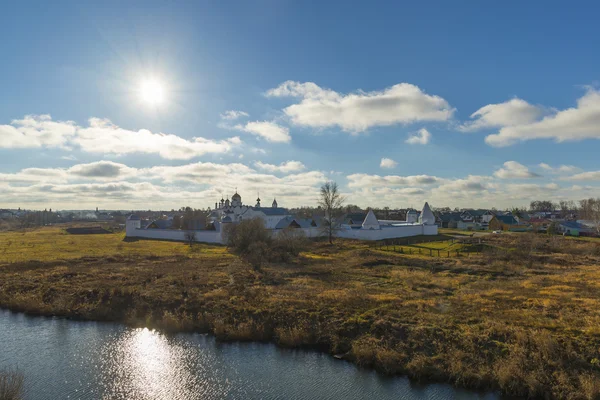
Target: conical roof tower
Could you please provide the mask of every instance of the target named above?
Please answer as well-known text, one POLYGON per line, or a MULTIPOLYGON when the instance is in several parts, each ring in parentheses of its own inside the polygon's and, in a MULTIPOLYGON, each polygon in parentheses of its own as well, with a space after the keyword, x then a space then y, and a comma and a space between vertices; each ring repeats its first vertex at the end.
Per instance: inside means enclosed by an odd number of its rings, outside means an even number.
POLYGON ((362 224, 362 229, 381 229, 378 221, 375 215, 372 210, 369 210, 362 224))

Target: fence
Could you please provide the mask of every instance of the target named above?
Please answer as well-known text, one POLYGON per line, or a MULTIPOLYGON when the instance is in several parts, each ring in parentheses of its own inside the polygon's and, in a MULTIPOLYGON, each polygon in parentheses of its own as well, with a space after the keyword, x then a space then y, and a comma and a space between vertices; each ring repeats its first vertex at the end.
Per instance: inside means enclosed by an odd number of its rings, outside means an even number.
MULTIPOLYGON (((454 257, 469 257, 473 254, 481 253, 485 245, 484 241, 480 238, 475 239, 452 239, 448 240, 450 246, 456 243, 459 243, 469 245, 468 248, 457 249, 453 250, 422 247, 416 245, 427 243, 432 243, 436 241, 420 240, 402 240, 384 241, 374 244, 374 247, 380 250, 411 255, 423 255, 433 257, 447 258, 454 257)), ((439 244, 441 241, 437 241, 439 244)))

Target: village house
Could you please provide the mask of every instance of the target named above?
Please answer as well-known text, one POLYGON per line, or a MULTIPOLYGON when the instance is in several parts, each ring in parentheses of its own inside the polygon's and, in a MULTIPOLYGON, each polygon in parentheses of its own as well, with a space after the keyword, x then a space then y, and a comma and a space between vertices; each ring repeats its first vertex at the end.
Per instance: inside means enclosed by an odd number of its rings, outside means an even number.
POLYGON ((448 228, 455 229, 458 227, 458 223, 462 221, 461 212, 444 212, 442 213, 438 213, 436 219, 436 223, 442 228, 448 228))
POLYGON ((595 232, 595 230, 585 225, 575 221, 568 221, 564 220, 566 221, 561 221, 556 223, 557 232, 569 236, 580 236, 593 235, 595 232))
POLYGON ((526 222, 528 222, 534 231, 541 232, 547 232, 549 227, 552 222, 551 220, 540 218, 531 218, 526 222))
POLYGON ((526 224, 522 224, 516 219, 514 215, 510 214, 506 215, 495 215, 489 223, 489 229, 496 231, 525 231, 529 229, 530 225, 526 224))

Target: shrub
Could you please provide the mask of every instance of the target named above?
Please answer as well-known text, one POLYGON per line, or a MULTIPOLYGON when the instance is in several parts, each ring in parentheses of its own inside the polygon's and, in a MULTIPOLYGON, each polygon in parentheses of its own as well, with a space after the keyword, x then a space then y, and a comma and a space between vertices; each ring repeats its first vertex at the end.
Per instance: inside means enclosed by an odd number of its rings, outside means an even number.
POLYGON ((287 261, 288 256, 297 256, 308 247, 308 241, 303 231, 295 228, 287 228, 278 232, 277 236, 273 239, 273 257, 277 258, 277 257, 281 258, 281 261, 287 261))
POLYGON ((275 261, 288 261, 292 256, 296 256, 307 246, 306 238, 304 234, 301 230, 290 228, 280 231, 272 238, 270 231, 264 226, 264 222, 260 219, 249 219, 236 224, 229 225, 224 232, 227 244, 233 252, 239 255, 248 262, 255 268, 260 268, 264 262, 275 261))
POLYGON ((295 326, 283 327, 279 327, 275 329, 275 333, 278 339, 278 343, 283 346, 291 347, 295 347, 310 343, 311 341, 311 333, 309 328, 300 324, 295 326))
POLYGON ((242 255, 245 260, 250 263, 253 267, 258 268, 262 266, 265 261, 268 261, 272 258, 268 242, 257 241, 250 244, 247 249, 242 255))
POLYGON ((263 221, 258 218, 245 220, 237 224, 232 224, 226 227, 224 234, 227 244, 236 254, 242 255, 248 252, 251 245, 257 242, 261 242, 269 244, 271 241, 270 233, 266 228, 263 221))
POLYGON ((24 395, 23 390, 23 385, 24 377, 20 372, 16 371, 0 371, 0 399, 5 400, 18 400, 23 399, 24 395))

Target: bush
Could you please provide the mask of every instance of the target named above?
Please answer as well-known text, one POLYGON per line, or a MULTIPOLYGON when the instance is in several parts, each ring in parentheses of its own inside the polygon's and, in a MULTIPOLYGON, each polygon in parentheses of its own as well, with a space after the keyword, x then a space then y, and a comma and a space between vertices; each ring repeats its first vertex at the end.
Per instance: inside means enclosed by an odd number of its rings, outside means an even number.
POLYGON ((264 226, 264 222, 260 219, 249 219, 236 224, 229 225, 224 232, 224 236, 228 245, 236 255, 237 254, 256 268, 260 268, 265 262, 288 261, 291 257, 295 257, 306 247, 307 241, 303 231, 292 228, 288 228, 278 232, 273 238, 271 232, 264 226))
POLYGON ((0 399, 5 400, 18 400, 23 399, 23 384, 24 378, 22 374, 16 371, 0 371, 0 399))
POLYGON ((277 234, 273 241, 273 257, 279 257, 282 261, 286 261, 291 256, 297 257, 308 245, 308 241, 303 231, 295 228, 285 228, 277 234))
POLYGON ((227 244, 236 254, 242 255, 248 253, 251 245, 257 242, 261 242, 269 244, 271 241, 270 233, 266 228, 263 221, 258 218, 245 220, 237 224, 231 224, 225 228, 224 234, 227 244))

